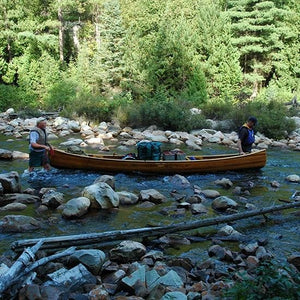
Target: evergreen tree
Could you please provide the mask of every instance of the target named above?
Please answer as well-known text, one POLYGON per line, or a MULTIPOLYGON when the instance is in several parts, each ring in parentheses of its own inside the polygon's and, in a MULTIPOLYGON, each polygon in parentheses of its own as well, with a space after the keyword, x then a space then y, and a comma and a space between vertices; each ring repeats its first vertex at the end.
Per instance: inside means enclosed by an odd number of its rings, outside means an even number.
POLYGON ((287 29, 282 21, 286 12, 283 8, 279 8, 274 4, 278 1, 254 0, 230 0, 228 3, 227 12, 232 21, 232 29, 234 36, 233 43, 239 48, 240 54, 240 63, 243 70, 245 83, 249 82, 252 86, 252 93, 250 99, 255 98, 262 87, 267 86, 276 72, 275 62, 277 54, 284 48, 284 33, 287 29))

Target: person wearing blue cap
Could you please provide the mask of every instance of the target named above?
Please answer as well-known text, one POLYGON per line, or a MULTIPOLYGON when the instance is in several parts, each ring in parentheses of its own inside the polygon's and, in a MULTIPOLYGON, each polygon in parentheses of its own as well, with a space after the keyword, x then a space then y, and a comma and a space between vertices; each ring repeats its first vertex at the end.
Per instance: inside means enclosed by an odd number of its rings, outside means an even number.
POLYGON ((242 155, 246 153, 250 153, 252 149, 252 146, 255 141, 254 128, 257 123, 257 119, 255 117, 251 116, 252 117, 249 117, 247 121, 240 129, 238 135, 238 139, 237 146, 238 144, 239 153, 242 155))

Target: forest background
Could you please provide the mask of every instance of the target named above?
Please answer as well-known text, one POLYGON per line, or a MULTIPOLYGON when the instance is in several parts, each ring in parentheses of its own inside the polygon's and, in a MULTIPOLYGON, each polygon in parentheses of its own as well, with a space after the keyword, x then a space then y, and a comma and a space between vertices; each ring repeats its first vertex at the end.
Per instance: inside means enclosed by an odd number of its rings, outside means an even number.
POLYGON ((299 115, 299 108, 285 104, 296 98, 300 85, 299 42, 300 2, 296 0, 82 0, 0 0, 0 112, 10 107, 33 114, 39 109, 57 111, 68 117, 81 117, 97 121, 108 121, 116 119, 124 126, 145 126, 154 124, 163 129, 188 131, 195 128, 207 127, 206 118, 222 120, 231 119, 233 131, 250 115, 255 115, 259 119, 258 130, 270 137, 280 138, 296 128, 293 120, 285 117, 299 115), (190 108, 201 108, 202 114, 190 114, 190 108))

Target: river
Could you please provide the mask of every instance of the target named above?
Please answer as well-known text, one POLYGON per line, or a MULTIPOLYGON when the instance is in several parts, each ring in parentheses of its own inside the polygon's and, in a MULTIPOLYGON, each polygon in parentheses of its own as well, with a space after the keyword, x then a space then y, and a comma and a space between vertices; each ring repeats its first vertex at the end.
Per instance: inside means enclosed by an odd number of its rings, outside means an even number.
MULTIPOLYGON (((216 214, 210 207, 209 200, 205 205, 210 209, 207 215, 192 215, 189 211, 182 215, 173 214, 167 216, 161 212, 166 207, 172 206, 175 200, 169 195, 174 189, 183 194, 188 194, 192 193, 192 188, 180 190, 169 182, 169 176, 150 176, 115 174, 116 191, 127 191, 137 193, 143 189, 155 188, 170 200, 151 209, 139 208, 135 205, 131 206, 121 206, 118 210, 93 212, 78 220, 66 220, 62 218, 60 213, 52 210, 42 214, 37 213, 34 205, 29 205, 25 211, 8 214, 25 214, 43 220, 43 228, 33 233, 0 234, 0 253, 7 250, 12 242, 19 239, 48 236, 76 234, 142 227, 149 225, 162 225, 185 221, 193 220, 215 216, 216 214)), ((244 204, 238 196, 232 194, 232 189, 226 190, 214 184, 215 180, 225 177, 230 179, 235 186, 255 185, 250 189, 251 195, 247 196, 248 202, 253 204, 257 207, 264 207, 282 203, 279 199, 289 200, 294 192, 299 189, 299 185, 285 181, 287 175, 299 173, 300 165, 300 157, 299 152, 274 148, 267 151, 268 157, 266 166, 259 171, 229 172, 214 174, 199 174, 186 176, 192 186, 197 185, 204 189, 212 189, 217 190, 223 195, 229 196, 240 204, 239 211, 243 211, 244 204), (275 180, 280 183, 280 189, 275 189, 270 186, 270 182, 275 180)), ((293 209, 271 215, 268 222, 261 216, 235 222, 231 225, 237 230, 246 235, 249 242, 253 242, 260 238, 268 238, 268 249, 282 259, 291 253, 300 250, 299 225, 299 218, 295 215, 293 209)), ((28 162, 20 160, 0 161, 0 173, 5 173, 11 171, 17 171, 20 175, 22 189, 31 188, 39 189, 43 187, 54 187, 60 192, 64 193, 66 200, 79 196, 85 186, 92 184, 94 180, 102 174, 95 172, 52 169, 49 173, 39 171, 32 176, 24 176, 23 172, 27 167, 28 162)), ((212 241, 207 241, 179 247, 167 249, 167 253, 172 255, 205 257, 207 247, 212 241)), ((0 135, 0 148, 27 152, 28 146, 26 140, 10 140, 9 136, 0 135)), ((200 154, 233 153, 232 149, 213 144, 205 144, 200 154)), ((197 234, 203 236, 210 234, 223 226, 222 225, 197 230, 197 234)), ((231 250, 239 244, 226 242, 231 250)), ((63 140, 56 140, 51 144, 58 145, 63 140)), ((183 149, 189 154, 196 154, 186 149, 183 149)), ((0 212, 0 218, 8 213, 0 212)), ((173 147, 168 144, 163 147, 173 147)))

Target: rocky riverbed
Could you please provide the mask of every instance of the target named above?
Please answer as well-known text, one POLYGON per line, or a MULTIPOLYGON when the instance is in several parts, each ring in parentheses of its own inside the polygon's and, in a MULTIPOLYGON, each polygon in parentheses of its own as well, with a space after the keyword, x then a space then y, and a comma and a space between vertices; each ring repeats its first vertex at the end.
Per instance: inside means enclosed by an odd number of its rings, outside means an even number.
MULTIPOLYGON (((77 250, 71 255, 56 260, 34 270, 26 285, 8 290, 23 299, 87 299, 213 299, 244 278, 254 278, 258 267, 278 254, 270 243, 270 237, 248 238, 247 231, 239 232, 233 224, 223 225, 213 232, 164 235, 155 239, 119 242, 111 246, 77 250), (176 256, 176 249, 201 243, 205 245, 200 255, 176 256)), ((65 194, 61 188, 49 187, 41 181, 38 188, 21 186, 24 180, 17 171, 0 173, 1 215, 0 225, 2 237, 15 236, 15 240, 25 233, 30 237, 39 236, 63 221, 63 225, 70 229, 69 224, 86 224, 101 212, 101 217, 98 222, 104 223, 109 214, 120 214, 130 207, 137 211, 146 212, 150 216, 158 213, 159 217, 141 224, 149 226, 162 225, 165 220, 177 221, 183 218, 195 219, 244 211, 254 209, 259 205, 255 198, 257 182, 243 178, 239 184, 235 176, 227 174, 209 178, 210 184, 204 185, 204 178, 184 177, 180 175, 170 176, 157 180, 139 182, 139 178, 130 178, 136 184, 131 189, 122 176, 96 175, 83 179, 90 183, 76 189, 72 196, 65 194), (167 183, 169 187, 168 191, 160 187, 167 183)), ((223 133, 210 129, 202 129, 191 133, 160 131, 154 127, 138 130, 107 123, 94 124, 50 116, 48 122, 48 127, 53 144, 62 137, 66 140, 59 144, 63 147, 78 146, 83 150, 129 152, 138 141, 145 139, 167 143, 177 148, 184 148, 199 152, 205 143, 235 147, 237 137, 236 133, 223 133)), ((19 119, 8 112, 1 114, 0 131, 9 140, 27 139, 30 128, 35 125, 36 119, 19 119)), ((267 178, 269 189, 279 192, 283 185, 289 197, 284 197, 283 201, 298 201, 300 196, 298 189, 300 179, 297 174, 288 173, 282 178, 277 177, 267 178)), ((297 130, 284 141, 274 141, 258 134, 257 147, 281 147, 299 151, 299 135, 297 130)), ((263 227, 268 221, 272 227, 282 222, 282 218, 289 218, 290 233, 294 231, 297 238, 297 212, 291 212, 287 215, 273 215, 269 220, 259 217, 254 220, 263 227)), ((16 258, 11 252, 6 252, 1 258, 0 274, 5 274, 16 258)), ((2 159, 17 161, 28 157, 27 153, 2 149, 2 159)), ((282 258, 296 273, 299 268, 299 255, 295 252, 282 258)), ((54 171, 52 176, 68 189, 71 183, 63 182, 66 175, 54 171)), ((46 179, 43 173, 24 178, 34 181, 37 176, 46 179)), ((38 251, 38 259, 49 255, 45 251, 38 251)), ((123 220, 123 227, 127 221, 123 220)), ((279 233, 276 238, 281 239, 279 233)))

